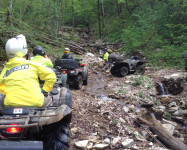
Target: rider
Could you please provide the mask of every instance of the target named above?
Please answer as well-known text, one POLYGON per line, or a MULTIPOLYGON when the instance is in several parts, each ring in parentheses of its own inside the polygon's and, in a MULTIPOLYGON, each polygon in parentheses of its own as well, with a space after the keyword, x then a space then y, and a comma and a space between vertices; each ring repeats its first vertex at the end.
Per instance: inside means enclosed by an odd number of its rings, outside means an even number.
POLYGON ((71 56, 70 52, 70 49, 69 48, 65 48, 64 50, 64 54, 61 59, 75 59, 71 56))
POLYGON ((34 57, 30 59, 32 60, 30 61, 34 61, 40 63, 45 66, 48 67, 53 68, 53 64, 49 58, 48 58, 43 49, 41 46, 36 46, 38 47, 34 47, 33 52, 34 57))
POLYGON ((2 105, 7 106, 18 106, 16 107, 23 106, 44 107, 49 105, 52 101, 50 97, 45 97, 45 99, 42 93, 51 91, 55 82, 56 82, 56 76, 52 69, 51 69, 40 64, 23 58, 27 53, 28 50, 26 41, 25 36, 21 35, 12 38, 8 40, 5 47, 6 53, 8 57, 8 61, 5 65, 0 75, 0 92, 6 97, 1 99, 2 105), (42 79, 40 80, 45 80, 45 82, 41 90, 38 78, 42 79))
POLYGON ((110 66, 110 62, 108 60, 109 54, 113 53, 111 52, 113 51, 107 48, 106 47, 103 54, 103 58, 105 62, 105 66, 103 67, 103 71, 104 71, 110 66))

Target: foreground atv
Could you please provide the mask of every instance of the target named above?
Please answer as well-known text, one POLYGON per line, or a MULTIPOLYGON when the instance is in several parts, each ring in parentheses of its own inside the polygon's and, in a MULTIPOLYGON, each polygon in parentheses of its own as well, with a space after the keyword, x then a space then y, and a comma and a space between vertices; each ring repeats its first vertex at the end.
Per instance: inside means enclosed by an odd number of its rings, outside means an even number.
POLYGON ((69 127, 71 120, 72 96, 70 91, 66 88, 59 88, 57 85, 48 95, 52 97, 53 103, 49 106, 45 108, 27 107, 5 107, 1 108, 0 115, 0 150, 41 150, 68 150, 69 146, 70 127, 69 127))
POLYGON ((145 72, 145 68, 144 66, 145 62, 141 60, 138 56, 132 56, 128 59, 124 59, 126 58, 123 56, 112 55, 114 54, 110 55, 109 54, 108 60, 109 58, 109 62, 113 64, 113 65, 110 71, 113 76, 118 76, 123 77, 129 74, 129 73, 133 73, 142 74, 145 72))
POLYGON ((70 87, 76 89, 81 89, 83 85, 87 85, 88 81, 88 71, 85 65, 86 64, 80 64, 77 60, 73 59, 61 59, 57 61, 55 61, 55 68, 60 71, 57 72, 62 72, 61 75, 61 79, 63 87, 67 82, 67 85, 70 87), (68 79, 67 80, 67 81, 64 80, 68 79))

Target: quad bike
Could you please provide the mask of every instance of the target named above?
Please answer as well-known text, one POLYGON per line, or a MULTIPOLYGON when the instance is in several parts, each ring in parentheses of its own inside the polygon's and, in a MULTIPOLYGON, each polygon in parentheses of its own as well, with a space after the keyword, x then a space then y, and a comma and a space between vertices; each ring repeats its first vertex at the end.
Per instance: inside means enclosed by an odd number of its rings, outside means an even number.
POLYGON ((0 150, 44 150, 68 150, 69 146, 70 138, 69 140, 70 132, 70 127, 69 127, 71 120, 72 98, 71 92, 65 87, 60 88, 56 83, 53 89, 50 93, 46 94, 52 98, 52 104, 46 108, 28 107, 2 107, 0 110, 0 150))
POLYGON ((123 56, 119 56, 112 54, 110 55, 109 55, 108 59, 109 63, 112 63, 112 67, 111 67, 110 71, 113 76, 116 76, 123 77, 129 74, 129 73, 133 73, 142 74, 145 72, 145 66, 144 68, 145 61, 141 60, 138 56, 132 56, 128 59, 124 59, 126 58, 123 56))
POLYGON ((74 59, 61 59, 57 61, 55 61, 55 68, 59 71, 57 72, 62 72, 61 74, 61 78, 62 84, 63 86, 67 84, 70 88, 79 89, 81 89, 83 85, 87 85, 88 83, 88 71, 86 66, 84 65, 86 64, 80 64, 79 61, 78 61, 74 59))

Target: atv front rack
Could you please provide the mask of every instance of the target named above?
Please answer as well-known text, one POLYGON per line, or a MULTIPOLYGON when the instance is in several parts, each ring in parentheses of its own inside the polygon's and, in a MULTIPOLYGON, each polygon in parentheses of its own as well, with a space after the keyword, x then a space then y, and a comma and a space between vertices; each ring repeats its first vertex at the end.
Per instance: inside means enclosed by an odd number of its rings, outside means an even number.
POLYGON ((51 124, 59 121, 66 116, 71 113, 71 109, 66 105, 62 105, 58 107, 51 107, 43 109, 37 108, 5 108, 9 110, 11 110, 7 114, 2 112, 0 118, 0 129, 5 128, 19 127, 22 128, 28 127, 41 126, 51 124), (15 109, 19 110, 23 109, 22 113, 19 113, 22 111, 18 111, 16 114, 14 111, 15 109), (28 115, 24 110, 24 109, 28 111, 28 115), (10 125, 12 124, 20 124, 18 125, 10 125), (12 110, 12 114, 11 112, 12 110))

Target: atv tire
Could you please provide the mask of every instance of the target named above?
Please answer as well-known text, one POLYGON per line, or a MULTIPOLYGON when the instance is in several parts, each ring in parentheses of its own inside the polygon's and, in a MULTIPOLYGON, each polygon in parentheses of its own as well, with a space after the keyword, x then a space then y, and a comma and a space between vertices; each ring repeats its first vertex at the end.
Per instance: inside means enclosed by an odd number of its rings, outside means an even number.
POLYGON ((43 129, 44 133, 44 138, 46 138, 42 141, 44 141, 44 150, 68 150, 70 146, 69 144, 70 142, 70 122, 67 117, 69 117, 69 115, 68 115, 60 121, 60 122, 45 126, 44 127, 43 129))
POLYGON ((113 76, 117 77, 118 75, 118 67, 114 66, 113 66, 110 71, 113 76))
POLYGON ((83 80, 82 75, 77 75, 75 78, 74 88, 77 89, 81 89, 83 84, 83 80))
POLYGON ((61 78, 62 86, 62 87, 66 87, 67 78, 67 74, 62 74, 61 78))
POLYGON ((88 72, 87 68, 85 68, 83 74, 83 85, 87 85, 88 83, 88 72))
POLYGON ((129 71, 127 67, 123 66, 121 66, 118 71, 118 73, 120 77, 124 77, 124 76, 128 75, 129 71))
POLYGON ((144 65, 141 65, 137 66, 135 73, 135 74, 142 75, 145 73, 145 69, 144 65))

